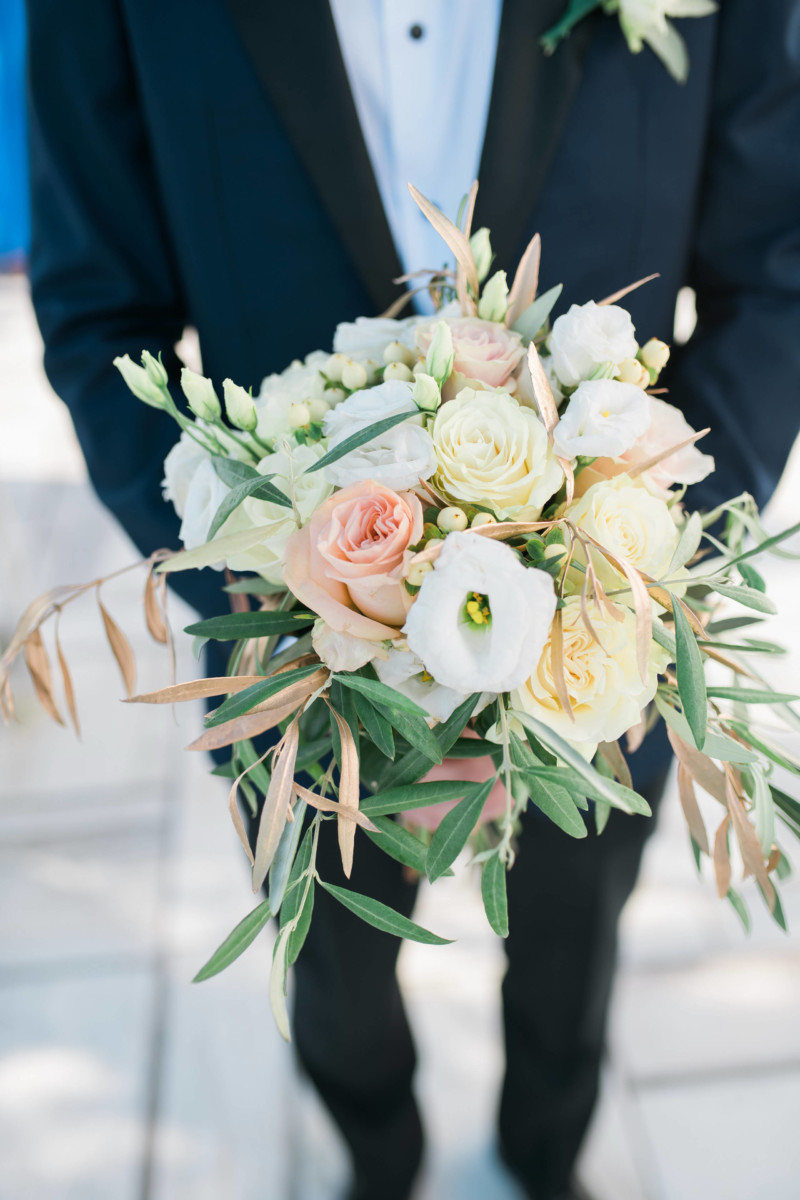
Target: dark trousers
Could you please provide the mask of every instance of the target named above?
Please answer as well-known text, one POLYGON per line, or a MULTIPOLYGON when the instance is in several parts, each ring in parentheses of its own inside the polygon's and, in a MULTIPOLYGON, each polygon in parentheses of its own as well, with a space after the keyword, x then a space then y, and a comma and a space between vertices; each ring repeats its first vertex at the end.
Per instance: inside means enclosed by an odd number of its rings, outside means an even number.
MULTIPOLYGON (((547 1200, 566 1188, 597 1098, 607 1013, 615 963, 619 914, 636 881, 644 845, 654 821, 612 812, 605 832, 597 838, 591 821, 587 839, 573 840, 533 810, 524 816, 516 864, 508 877, 510 934, 505 944, 508 962, 503 991, 506 1067, 499 1112, 501 1149, 532 1195, 547 1200)), ((364 924, 318 887, 310 935, 296 965, 295 1044, 301 1062, 343 1134, 353 1156, 357 1200, 405 1200, 423 1154, 422 1128, 412 1089, 416 1053, 395 974, 399 941, 364 924)), ((322 878, 371 895, 407 915, 412 914, 417 886, 405 880, 402 869, 359 833, 350 884, 342 877, 334 822, 323 823, 318 862, 322 878)), ((666 776, 661 772, 643 791, 655 809, 666 776)))

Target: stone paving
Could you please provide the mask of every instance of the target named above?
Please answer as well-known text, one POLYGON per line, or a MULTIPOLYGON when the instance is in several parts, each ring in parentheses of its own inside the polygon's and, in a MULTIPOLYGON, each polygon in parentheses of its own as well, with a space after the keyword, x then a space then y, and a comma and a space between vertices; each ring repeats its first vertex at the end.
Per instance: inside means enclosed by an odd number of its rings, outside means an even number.
MULTIPOLYGON (((90 596, 62 621, 62 643, 73 670, 83 726, 83 742, 44 717, 20 673, 17 677, 21 726, 0 733, 0 1200, 334 1200, 343 1185, 344 1153, 314 1097, 296 1077, 290 1053, 274 1030, 266 1000, 270 939, 266 934, 228 972, 199 987, 189 982, 195 970, 253 903, 220 781, 209 778, 202 761, 181 751, 199 725, 198 711, 183 711, 176 726, 164 712, 117 704, 122 689, 90 596)), ((581 1163, 581 1175, 600 1200, 790 1200, 800 1194, 800 1145, 795 1130, 800 1098, 800 886, 789 880, 782 890, 792 935, 779 933, 749 892, 755 927, 746 939, 734 916, 696 876, 673 789, 648 850, 642 880, 626 911, 608 1065, 601 1106, 581 1163)), ((433 1148, 420 1200, 513 1200, 516 1194, 492 1156, 492 1122, 501 1067, 498 1000, 503 954, 483 918, 475 880, 467 876, 423 890, 417 919, 458 940, 450 948, 403 947, 400 971, 421 1053, 419 1088, 433 1148)), ((40 375, 38 342, 21 277, 0 277, 0 544, 4 567, 0 606, 0 645, 30 597, 55 583, 83 580, 134 560, 133 549, 91 495, 67 418, 40 375)), ((166 680, 165 656, 147 638, 139 606, 140 578, 125 577, 104 589, 104 601, 133 640, 142 689, 166 680)), ((776 686, 795 687, 800 641, 791 586, 798 567, 773 558, 766 573, 783 615, 773 621, 773 635, 793 645, 795 658, 775 662, 776 686)), ((796 518, 800 465, 796 456, 769 516, 775 529, 796 518)), ((184 645, 179 677, 190 678, 195 667, 184 645)), ((185 625, 189 611, 174 603, 173 623, 185 625)))

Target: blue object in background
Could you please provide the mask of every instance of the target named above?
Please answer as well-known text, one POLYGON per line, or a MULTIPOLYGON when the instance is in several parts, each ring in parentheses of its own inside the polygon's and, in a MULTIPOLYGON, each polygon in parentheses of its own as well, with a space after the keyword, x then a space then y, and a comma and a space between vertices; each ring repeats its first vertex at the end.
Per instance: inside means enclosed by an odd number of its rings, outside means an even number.
POLYGON ((24 68, 25 50, 25 24, 23 0, 0 0, 0 258, 27 252, 30 228, 29 215, 24 68))

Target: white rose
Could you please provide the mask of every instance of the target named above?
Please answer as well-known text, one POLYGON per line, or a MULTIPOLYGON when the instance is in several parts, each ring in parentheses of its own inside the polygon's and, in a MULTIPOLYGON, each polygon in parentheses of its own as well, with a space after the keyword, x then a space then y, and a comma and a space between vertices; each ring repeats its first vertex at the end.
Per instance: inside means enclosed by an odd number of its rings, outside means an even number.
POLYGON ((401 320, 386 318, 376 318, 358 317, 355 322, 343 322, 338 325, 334 337, 333 348, 334 352, 344 354, 359 361, 370 360, 381 362, 384 348, 391 343, 397 341, 410 349, 414 349, 414 328, 420 319, 417 315, 401 320))
POLYGON ((549 344, 555 373, 565 387, 572 387, 590 378, 595 370, 609 364, 617 364, 627 357, 635 357, 638 349, 633 323, 628 312, 617 305, 597 305, 593 300, 583 305, 574 305, 554 322, 549 344))
POLYGON ((392 649, 388 651, 385 660, 376 660, 374 664, 379 680, 415 702, 438 721, 445 721, 468 697, 469 693, 456 691, 439 684, 429 675, 420 659, 410 649, 392 649))
POLYGON ((183 432, 178 441, 170 450, 164 462, 165 475, 162 485, 164 499, 172 502, 178 516, 183 517, 190 485, 200 464, 205 461, 210 461, 210 457, 189 434, 183 432))
POLYGON ((318 400, 329 402, 330 392, 325 390, 325 382, 320 372, 329 356, 321 351, 315 351, 306 357, 304 362, 296 361, 280 374, 273 374, 264 378, 256 403, 258 421, 256 432, 262 440, 273 442, 294 431, 288 414, 293 405, 318 400))
POLYGON ((430 435, 422 427, 411 384, 399 381, 390 381, 374 387, 355 392, 326 415, 323 426, 329 449, 333 449, 350 436, 387 417, 406 411, 415 416, 415 420, 401 423, 347 454, 326 468, 325 473, 330 482, 341 488, 368 479, 396 491, 402 491, 416 486, 420 478, 427 479, 436 469, 436 460, 430 435))
POLYGON ((379 642, 362 639, 350 634, 337 631, 320 618, 314 624, 312 631, 312 646, 321 660, 333 672, 354 672, 378 656, 385 656, 386 652, 379 642))
POLYGON ((220 505, 230 490, 217 475, 210 458, 206 456, 198 464, 192 476, 184 496, 182 520, 179 535, 186 549, 192 549, 206 543, 211 523, 220 505))
POLYGON ((427 572, 403 628, 410 647, 437 683, 464 695, 485 691, 498 693, 520 686, 538 660, 549 631, 556 603, 552 579, 545 572, 524 567, 510 547, 475 533, 449 533, 431 572, 427 572))
MULTIPOLYGON (((263 527, 264 536, 261 542, 228 560, 231 570, 256 572, 269 581, 278 584, 282 582, 282 557, 288 538, 298 528, 292 508, 248 497, 227 520, 220 531, 219 536, 255 527, 263 527)), ((289 497, 294 492, 295 503, 302 523, 306 522, 321 503, 333 490, 322 471, 306 473, 308 467, 320 458, 324 452, 321 444, 297 445, 285 439, 279 450, 264 457, 258 464, 259 473, 273 477, 270 482, 289 497)))
POLYGON ((592 457, 615 457, 628 450, 645 431, 650 423, 649 397, 636 385, 605 379, 581 382, 571 397, 561 418, 554 431, 554 449, 562 458, 571 459, 581 456, 592 457))
MULTIPOLYGON (((632 447, 620 456, 630 466, 647 461, 673 446, 677 446, 693 435, 694 431, 678 408, 652 396, 648 396, 650 423, 632 447)), ((715 468, 714 457, 703 453, 694 445, 689 445, 664 459, 641 474, 640 478, 655 495, 666 496, 671 486, 677 483, 694 484, 706 478, 715 468)))
POLYGON ((440 408, 435 419, 432 434, 438 465, 436 480, 448 495, 458 500, 491 505, 498 516, 538 516, 542 507, 562 485, 563 473, 549 445, 545 428, 537 415, 504 392, 477 391, 467 388, 440 408))
POLYGON ((551 639, 549 635, 536 668, 531 675, 511 696, 511 706, 531 715, 572 743, 588 745, 586 757, 592 756, 599 742, 616 740, 637 723, 643 710, 655 695, 658 674, 666 668, 670 656, 655 641, 651 643, 647 684, 643 683, 638 670, 636 648, 636 617, 629 609, 617 608, 622 620, 615 620, 595 601, 586 601, 590 620, 600 642, 596 641, 583 621, 580 596, 567 597, 561 610, 563 675, 575 720, 561 706, 553 676, 551 639))
MULTIPOLYGON (((594 484, 585 494, 566 509, 564 514, 583 532, 593 538, 615 556, 655 579, 666 578, 680 536, 670 510, 664 501, 652 495, 623 474, 606 481, 594 484)), ((592 548, 591 557, 596 574, 605 588, 614 589, 626 586, 624 575, 615 568, 598 549, 592 548)), ((576 559, 586 561, 580 544, 576 544, 576 559)))

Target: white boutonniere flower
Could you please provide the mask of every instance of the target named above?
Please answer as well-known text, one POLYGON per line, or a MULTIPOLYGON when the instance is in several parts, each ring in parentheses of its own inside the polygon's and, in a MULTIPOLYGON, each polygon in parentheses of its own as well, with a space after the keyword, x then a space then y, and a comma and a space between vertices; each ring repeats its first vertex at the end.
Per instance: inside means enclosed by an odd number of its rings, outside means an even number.
POLYGON ((688 78, 689 62, 685 41, 667 18, 703 17, 711 14, 717 10, 716 0, 569 0, 564 16, 542 36, 541 43, 546 53, 550 55, 580 20, 596 9, 602 9, 606 14, 618 16, 621 28, 632 53, 639 53, 646 43, 661 60, 675 80, 682 83, 688 78))

